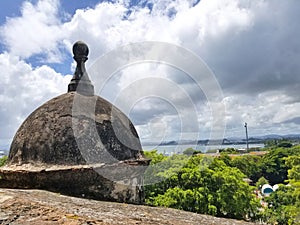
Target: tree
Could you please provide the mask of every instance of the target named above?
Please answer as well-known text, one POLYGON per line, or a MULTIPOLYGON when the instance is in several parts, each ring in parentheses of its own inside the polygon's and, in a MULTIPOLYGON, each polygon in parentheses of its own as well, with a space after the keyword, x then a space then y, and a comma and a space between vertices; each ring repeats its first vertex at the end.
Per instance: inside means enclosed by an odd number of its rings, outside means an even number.
POLYGON ((291 142, 283 140, 284 141, 280 141, 278 145, 277 146, 277 147, 290 148, 293 146, 291 142))
POLYGON ((236 167, 242 171, 245 175, 255 183, 259 180, 258 179, 262 176, 261 166, 260 164, 261 158, 260 156, 249 155, 245 155, 241 156, 238 156, 232 159, 232 166, 236 167))
POLYGON ((268 184, 270 182, 264 177, 260 177, 256 183, 256 187, 259 188, 261 188, 264 184, 268 184))
POLYGON ((151 164, 150 165, 145 172, 144 178, 144 182, 146 185, 145 190, 145 194, 147 199, 149 199, 145 201, 151 202, 152 197, 161 194, 165 193, 169 188, 175 186, 178 182, 177 172, 187 163, 188 159, 187 155, 174 155, 169 157, 159 154, 155 151, 151 151, 150 153, 145 152, 147 157, 152 158, 151 164))
POLYGON ((272 140, 268 140, 264 142, 265 147, 270 149, 275 148, 277 147, 278 141, 277 139, 270 139, 272 140))
POLYGON ((233 154, 237 154, 238 153, 236 149, 234 148, 227 148, 225 149, 220 149, 219 152, 222 153, 220 152, 224 153, 233 154))
POLYGON ((190 157, 183 155, 168 157, 155 164, 152 171, 155 177, 163 181, 147 187, 146 202, 151 205, 171 207, 199 213, 203 213, 217 216, 240 219, 250 218, 253 220, 261 218, 267 223, 273 224, 290 225, 299 224, 300 214, 300 146, 294 146, 289 148, 277 147, 272 148, 267 154, 262 157, 254 156, 237 156, 232 159, 228 154, 223 153, 218 157, 214 157, 203 155, 194 155, 190 157), (278 190, 273 192, 269 197, 263 197, 269 206, 262 211, 258 211, 261 207, 257 199, 254 194, 254 188, 242 180, 246 177, 257 179, 256 185, 261 186, 267 183, 273 185, 277 183, 288 183, 289 186, 281 184, 278 190))
POLYGON ((245 182, 242 180, 245 176, 239 169, 230 167, 221 159, 199 155, 195 155, 189 159, 183 167, 172 177, 159 184, 162 191, 155 195, 147 196, 147 203, 156 206, 163 206, 176 208, 194 212, 239 219, 245 218, 250 215, 256 214, 258 203, 255 199, 252 188, 245 182), (165 187, 165 183, 170 184, 165 187))
POLYGON ((265 221, 271 224, 286 225, 295 225, 300 223, 297 223, 297 216, 299 216, 300 208, 300 207, 298 207, 296 203, 297 201, 294 195, 293 196, 294 188, 293 186, 280 185, 280 187, 267 198, 265 198, 266 203, 267 201, 268 206, 263 213, 263 217, 265 221))
POLYGON ((300 181, 300 155, 296 155, 298 156, 290 156, 285 159, 286 160, 286 164, 290 169, 288 171, 288 181, 293 184, 297 184, 298 181, 300 181))
POLYGON ((144 156, 145 154, 146 158, 152 159, 151 160, 150 164, 152 165, 160 162, 168 158, 161 153, 158 153, 157 150, 153 150, 151 151, 144 151, 144 156))
POLYGON ((184 150, 183 153, 183 154, 191 156, 192 155, 202 153, 201 151, 193 149, 194 148, 188 148, 184 150))
POLYGON ((227 154, 229 153, 222 152, 220 155, 220 157, 218 159, 222 161, 228 166, 232 166, 232 162, 231 157, 227 154))
MULTIPOLYGON (((2 156, 4 157, 0 158, 0 167, 4 166, 6 164, 8 157, 6 156, 2 156)), ((0 178, 1 180, 1 175, 0 178)))
MULTIPOLYGON (((299 210, 298 212, 300 212, 300 158, 300 154, 296 156, 290 156, 286 159, 286 163, 289 168, 290 166, 290 169, 288 171, 288 181, 290 185, 294 188, 293 196, 296 200, 295 205, 299 210)), ((298 215, 300 221, 300 213, 298 215)))
POLYGON ((8 157, 6 156, 2 156, 4 157, 0 158, 0 167, 5 165, 7 161, 8 157))
POLYGON ((263 212, 264 220, 269 223, 283 225, 292 225, 300 223, 300 154, 295 156, 290 156, 285 159, 286 166, 290 168, 288 171, 288 179, 289 185, 280 185, 278 189, 269 196, 271 197, 264 199, 268 204, 268 208, 263 212))
POLYGON ((279 147, 289 148, 293 146, 293 145, 289 140, 285 139, 277 140, 278 139, 275 139, 271 140, 267 140, 265 143, 265 147, 271 149, 273 149, 279 147))
POLYGON ((270 183, 272 185, 280 183, 284 183, 287 179, 288 171, 289 167, 285 164, 285 161, 288 156, 296 155, 300 154, 300 146, 294 146, 296 147, 288 148, 276 148, 271 150, 265 155, 263 157, 261 162, 261 166, 262 174, 270 183))

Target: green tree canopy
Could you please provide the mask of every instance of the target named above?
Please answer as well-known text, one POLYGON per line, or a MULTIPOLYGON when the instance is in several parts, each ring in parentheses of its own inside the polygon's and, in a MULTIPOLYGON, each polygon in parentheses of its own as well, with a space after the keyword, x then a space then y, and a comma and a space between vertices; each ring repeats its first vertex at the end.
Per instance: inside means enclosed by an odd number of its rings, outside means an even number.
POLYGON ((250 178, 255 184, 258 180, 262 175, 261 167, 260 160, 261 162, 261 158, 260 156, 248 155, 244 155, 242 156, 238 156, 232 159, 232 166, 236 167, 239 169, 249 178, 250 178))
POLYGON ((260 188, 265 184, 269 184, 269 181, 264 177, 260 177, 256 183, 256 187, 259 188, 260 188))
POLYGON ((2 156, 4 157, 0 158, 0 167, 5 165, 7 161, 8 157, 6 156, 2 156))
POLYGON ((296 147, 288 148, 276 148, 269 151, 268 154, 264 155, 261 161, 261 165, 262 175, 269 181, 271 185, 282 183, 284 183, 287 179, 288 171, 289 167, 285 163, 287 157, 300 154, 300 146, 294 146, 296 147))
POLYGON ((265 198, 268 204, 268 207, 263 213, 265 221, 275 224, 284 225, 293 225, 300 224, 300 154, 298 155, 289 156, 285 159, 285 163, 288 168, 290 168, 288 171, 288 179, 289 185, 285 185, 281 184, 277 190, 271 194, 269 198, 265 198))
POLYGON ((164 182, 148 187, 147 203, 152 205, 159 206, 171 207, 199 213, 203 213, 208 214, 225 217, 241 219, 247 216, 255 214, 258 204, 254 197, 253 190, 243 179, 245 176, 239 169, 230 167, 220 158, 216 158, 200 155, 196 155, 185 161, 185 165, 174 173, 172 177, 167 178, 164 182), (157 192, 148 190, 157 190, 159 185, 161 191, 157 192))

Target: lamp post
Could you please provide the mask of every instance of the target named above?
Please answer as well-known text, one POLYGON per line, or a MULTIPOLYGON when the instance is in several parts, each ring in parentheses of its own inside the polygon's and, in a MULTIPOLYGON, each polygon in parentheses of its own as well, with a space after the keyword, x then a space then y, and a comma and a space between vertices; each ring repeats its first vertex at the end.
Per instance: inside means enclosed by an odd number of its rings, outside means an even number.
POLYGON ((245 121, 245 125, 244 125, 246 133, 246 138, 247 152, 249 149, 248 137, 248 133, 247 124, 245 121))

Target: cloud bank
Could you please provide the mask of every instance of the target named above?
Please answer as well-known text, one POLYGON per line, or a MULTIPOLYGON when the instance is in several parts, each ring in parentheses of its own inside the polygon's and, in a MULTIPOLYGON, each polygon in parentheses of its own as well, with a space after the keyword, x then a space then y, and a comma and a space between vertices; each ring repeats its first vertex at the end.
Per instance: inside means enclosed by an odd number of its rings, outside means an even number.
MULTIPOLYGON (((40 0, 35 4, 25 1, 21 8, 21 16, 8 18, 5 24, 0 27, 0 32, 5 50, 0 55, 0 68, 3 73, 0 88, 0 122, 3 130, 0 135, 0 144, 9 142, 17 128, 33 109, 52 97, 65 92, 70 76, 65 71, 75 67, 70 59, 72 44, 78 40, 83 40, 89 45, 90 51, 88 67, 100 57, 111 50, 130 43, 146 41, 157 41, 170 43, 186 48, 205 61, 214 73, 223 91, 224 98, 220 101, 226 106, 226 136, 243 136, 243 123, 248 122, 250 136, 261 135, 272 133, 284 134, 291 133, 299 133, 298 122, 300 107, 300 101, 298 92, 300 83, 300 51, 298 13, 300 9, 300 2, 296 0, 283 1, 277 0, 270 1, 256 0, 227 0, 177 1, 165 0, 140 1, 138 5, 128 1, 100 2, 93 7, 79 9, 72 15, 62 12, 61 3, 57 0, 40 0), (63 73, 58 70, 64 66, 63 73), (36 61, 41 62, 37 67, 36 61)), ((169 66, 152 63, 143 63, 124 68, 114 74, 102 94, 110 101, 127 86, 138 80, 154 77, 172 80, 177 85, 187 91, 193 102, 193 106, 185 106, 186 111, 184 116, 188 117, 193 107, 197 109, 197 125, 200 138, 207 138, 211 129, 212 114, 210 105, 203 92, 188 75, 169 66)), ((180 132, 180 122, 176 110, 171 104, 157 97, 149 97, 136 103, 130 114, 143 141, 156 140, 163 135, 166 140, 179 138, 180 132)), ((153 87, 159 96, 168 93, 175 105, 184 105, 187 98, 178 92, 168 89, 163 84, 153 87)), ((184 135, 187 139, 195 130, 191 124, 190 135, 187 131, 184 135)), ((90 74, 95 81, 98 75, 90 74)))

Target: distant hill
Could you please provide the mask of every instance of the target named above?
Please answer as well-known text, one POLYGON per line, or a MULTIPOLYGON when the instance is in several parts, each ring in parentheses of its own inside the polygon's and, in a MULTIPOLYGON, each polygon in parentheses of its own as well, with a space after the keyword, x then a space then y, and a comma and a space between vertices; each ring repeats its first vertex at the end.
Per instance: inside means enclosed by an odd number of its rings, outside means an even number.
MULTIPOLYGON (((226 145, 233 144, 245 144, 247 140, 243 137, 228 137, 230 138, 225 138, 222 140, 211 140, 207 139, 201 140, 197 140, 195 144, 195 140, 180 140, 180 143, 184 145, 194 144, 203 145, 217 145, 222 144, 226 145)), ((300 134, 291 134, 283 135, 271 134, 267 134, 269 135, 255 136, 250 136, 248 139, 249 143, 253 143, 255 144, 259 143, 263 143, 268 140, 269 140, 278 139, 276 140, 285 139, 296 141, 294 140, 300 141, 300 134)), ((174 141, 167 141, 159 143, 153 142, 143 142, 144 147, 145 146, 161 146, 174 145, 178 145, 178 141, 172 140, 174 141)))

